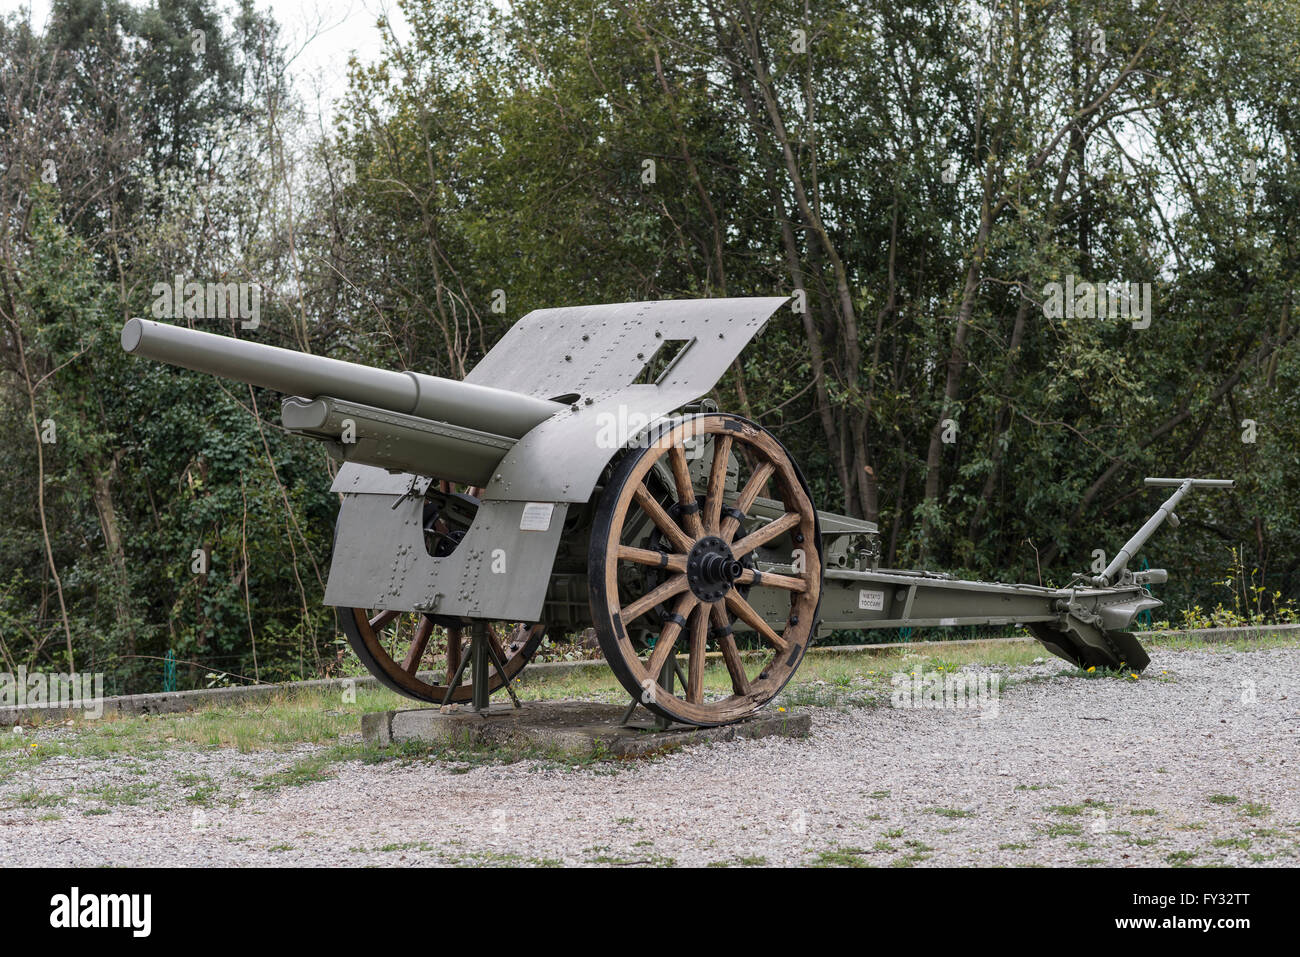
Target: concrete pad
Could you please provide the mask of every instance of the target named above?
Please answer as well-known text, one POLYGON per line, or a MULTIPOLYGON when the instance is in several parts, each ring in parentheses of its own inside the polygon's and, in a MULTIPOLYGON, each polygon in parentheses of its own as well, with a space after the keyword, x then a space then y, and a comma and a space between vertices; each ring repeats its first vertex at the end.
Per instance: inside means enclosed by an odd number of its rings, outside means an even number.
POLYGON ((392 743, 415 742, 526 750, 556 751, 578 756, 601 753, 616 757, 634 757, 658 753, 691 744, 775 736, 801 737, 810 733, 810 714, 767 710, 734 724, 713 728, 674 725, 666 730, 657 730, 646 720, 627 727, 620 724, 626 706, 583 702, 524 702, 519 710, 508 704, 496 705, 482 714, 463 708, 445 713, 436 708, 370 713, 361 718, 364 744, 382 747, 392 743))

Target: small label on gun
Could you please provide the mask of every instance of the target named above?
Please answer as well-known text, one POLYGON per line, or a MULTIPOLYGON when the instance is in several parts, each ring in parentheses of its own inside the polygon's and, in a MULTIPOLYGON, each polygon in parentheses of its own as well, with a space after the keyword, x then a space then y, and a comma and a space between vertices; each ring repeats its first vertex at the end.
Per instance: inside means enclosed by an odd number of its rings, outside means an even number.
POLYGON ((519 527, 523 531, 548 531, 554 509, 554 503, 530 502, 524 506, 519 527))
POLYGON ((884 601, 885 595, 883 591, 878 591, 866 589, 861 589, 859 593, 859 599, 858 606, 859 610, 872 610, 879 611, 884 610, 884 601))

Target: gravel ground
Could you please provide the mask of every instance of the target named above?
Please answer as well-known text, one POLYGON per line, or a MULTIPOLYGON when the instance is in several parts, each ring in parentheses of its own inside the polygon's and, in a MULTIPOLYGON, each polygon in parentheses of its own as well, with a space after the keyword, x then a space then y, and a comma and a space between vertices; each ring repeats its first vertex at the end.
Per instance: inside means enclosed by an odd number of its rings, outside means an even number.
MULTIPOLYGON (((772 739, 696 747, 648 762, 604 763, 573 768, 542 763, 458 765, 429 760, 343 761, 326 766, 327 780, 258 789, 257 783, 325 750, 308 745, 287 753, 175 749, 129 761, 58 757, 12 775, 0 787, 0 861, 7 865, 344 865, 541 863, 641 865, 765 864, 976 865, 1196 865, 1295 866, 1300 863, 1300 648, 1244 652, 1162 651, 1141 681, 1060 677, 1056 659, 1008 672, 996 708, 814 707, 812 736, 804 740, 772 739)), ((76 733, 55 728, 35 736, 76 733)))

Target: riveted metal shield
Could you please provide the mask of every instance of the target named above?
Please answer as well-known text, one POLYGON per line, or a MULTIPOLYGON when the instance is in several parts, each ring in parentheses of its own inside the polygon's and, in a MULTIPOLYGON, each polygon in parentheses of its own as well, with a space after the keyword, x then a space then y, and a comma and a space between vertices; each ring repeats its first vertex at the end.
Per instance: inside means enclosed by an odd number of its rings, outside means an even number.
POLYGON ((347 462, 341 467, 331 489, 344 495, 326 598, 328 604, 358 607, 410 609, 437 600, 437 613, 534 622, 539 617, 568 504, 588 501, 606 464, 628 441, 664 415, 706 394, 787 297, 625 303, 535 310, 518 321, 470 373, 465 381, 564 403, 564 409, 523 435, 507 452, 484 489, 479 515, 453 554, 434 559, 421 548, 421 498, 428 482, 415 476, 347 462), (542 513, 550 514, 549 524, 540 529, 542 513), (503 559, 508 576, 496 577, 503 559))

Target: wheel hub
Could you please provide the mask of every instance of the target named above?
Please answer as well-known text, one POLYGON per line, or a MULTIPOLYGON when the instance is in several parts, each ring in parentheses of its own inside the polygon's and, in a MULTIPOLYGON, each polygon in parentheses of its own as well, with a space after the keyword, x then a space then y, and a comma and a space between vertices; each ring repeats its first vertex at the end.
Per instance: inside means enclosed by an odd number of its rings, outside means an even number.
POLYGON ((744 571, 744 566, 735 559, 728 544, 721 538, 714 536, 706 536, 697 542, 688 556, 686 571, 689 586, 695 596, 703 602, 710 603, 720 600, 732 588, 735 581, 744 571))

